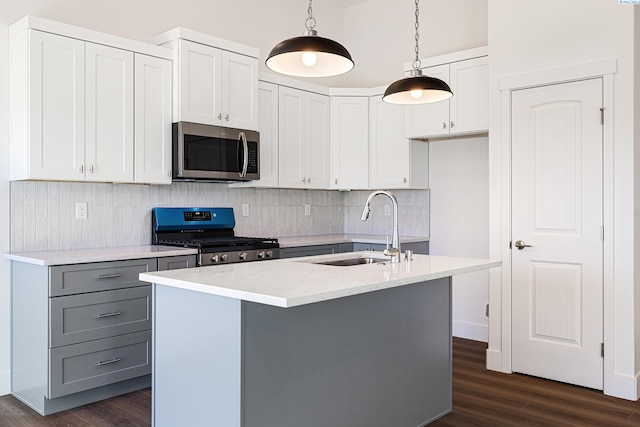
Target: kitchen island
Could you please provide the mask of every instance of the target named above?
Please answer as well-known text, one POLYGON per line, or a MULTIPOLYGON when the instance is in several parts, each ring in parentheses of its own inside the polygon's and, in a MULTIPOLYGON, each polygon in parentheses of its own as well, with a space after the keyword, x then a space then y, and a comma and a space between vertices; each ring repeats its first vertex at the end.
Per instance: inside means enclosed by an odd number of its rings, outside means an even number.
POLYGON ((139 274, 141 280, 154 283, 153 392, 153 421, 155 426, 194 425, 259 427, 314 426, 420 426, 451 412, 451 276, 499 266, 499 261, 417 255, 411 261, 392 264, 379 252, 360 252, 139 274), (349 263, 353 260, 382 262, 341 266, 327 264, 349 263))

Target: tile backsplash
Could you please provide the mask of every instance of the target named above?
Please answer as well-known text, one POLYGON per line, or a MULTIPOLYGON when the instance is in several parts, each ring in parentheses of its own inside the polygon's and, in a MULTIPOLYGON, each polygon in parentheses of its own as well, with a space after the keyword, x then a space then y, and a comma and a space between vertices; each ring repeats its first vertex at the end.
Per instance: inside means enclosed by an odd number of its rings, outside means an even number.
MULTIPOLYGON (((166 186, 155 186, 126 184, 13 181, 11 185, 11 252, 42 250, 71 249, 139 245, 149 244, 151 240, 151 208, 162 206, 234 207, 237 235, 272 237, 350 233, 365 234, 391 234, 392 216, 384 216, 384 204, 391 204, 387 197, 379 196, 373 202, 369 222, 360 221, 361 212, 369 191, 338 192, 334 191, 238 188, 230 188, 225 184, 199 183, 176 183, 166 186), (76 202, 87 202, 89 216, 83 220, 74 219, 76 202), (242 204, 249 204, 249 217, 242 217, 242 204), (311 216, 304 216, 304 204, 311 204, 311 216)), ((402 235, 429 236, 429 190, 394 190, 399 202, 399 228, 402 235)))

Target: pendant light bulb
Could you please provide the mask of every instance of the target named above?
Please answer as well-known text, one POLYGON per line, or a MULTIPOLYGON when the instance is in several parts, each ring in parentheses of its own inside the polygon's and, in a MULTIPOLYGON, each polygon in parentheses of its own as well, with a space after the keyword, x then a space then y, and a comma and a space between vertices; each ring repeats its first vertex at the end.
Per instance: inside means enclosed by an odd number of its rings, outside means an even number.
POLYGON ((410 91, 410 94, 413 99, 419 99, 421 98, 423 94, 423 90, 419 89, 414 90, 410 91))
POLYGON ((382 100, 389 103, 398 104, 422 104, 441 101, 450 98, 453 94, 449 86, 443 81, 439 79, 422 75, 421 64, 419 57, 419 0, 415 0, 415 42, 415 59, 409 77, 397 81, 388 86, 383 96, 382 100))
POLYGON ((302 62, 305 66, 310 67, 314 66, 317 62, 317 57, 316 53, 312 52, 304 52, 301 58, 302 62))
POLYGON ((354 63, 347 49, 336 41, 318 36, 315 27, 316 22, 312 15, 312 4, 310 0, 308 8, 308 17, 305 23, 306 29, 303 36, 291 38, 281 42, 272 49, 266 61, 266 66, 276 72, 287 75, 301 77, 322 77, 333 76, 345 73, 353 69, 354 63))

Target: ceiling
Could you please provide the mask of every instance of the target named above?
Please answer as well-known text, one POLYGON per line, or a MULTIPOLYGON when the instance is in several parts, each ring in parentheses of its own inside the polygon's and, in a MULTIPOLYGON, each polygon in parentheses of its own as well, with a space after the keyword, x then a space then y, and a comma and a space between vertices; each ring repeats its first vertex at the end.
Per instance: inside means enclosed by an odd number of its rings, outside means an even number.
POLYGON ((334 0, 336 3, 341 5, 345 8, 367 1, 368 0, 334 0))

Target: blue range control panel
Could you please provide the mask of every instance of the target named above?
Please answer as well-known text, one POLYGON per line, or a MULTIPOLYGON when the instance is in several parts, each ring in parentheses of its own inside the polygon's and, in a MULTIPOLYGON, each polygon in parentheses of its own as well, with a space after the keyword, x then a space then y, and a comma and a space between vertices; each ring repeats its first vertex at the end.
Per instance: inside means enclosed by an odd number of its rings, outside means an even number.
POLYGON ((191 230, 212 230, 225 229, 232 230, 235 226, 235 220, 233 208, 196 208, 169 207, 165 208, 153 208, 152 211, 154 231, 191 230))

